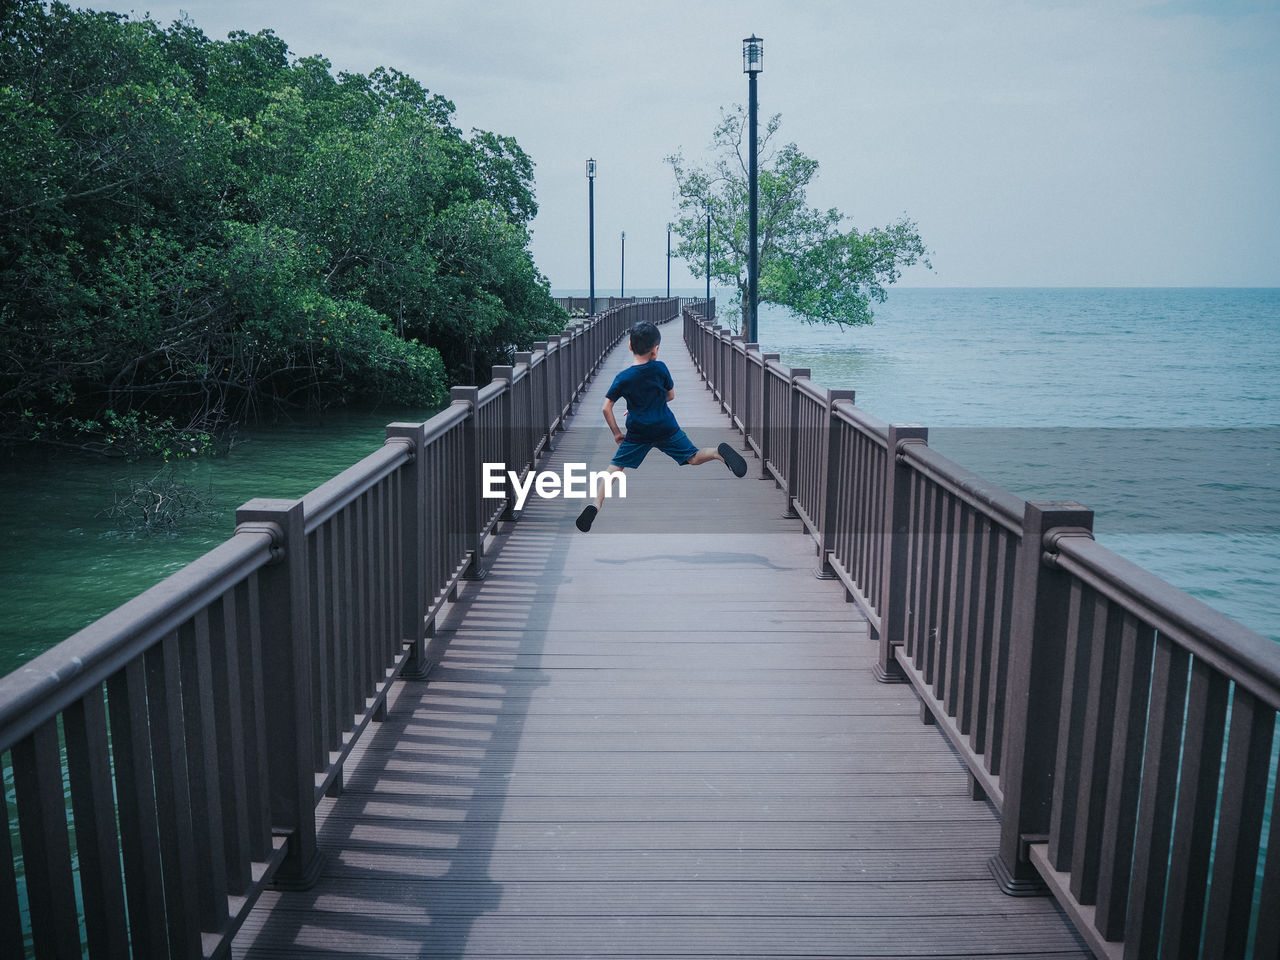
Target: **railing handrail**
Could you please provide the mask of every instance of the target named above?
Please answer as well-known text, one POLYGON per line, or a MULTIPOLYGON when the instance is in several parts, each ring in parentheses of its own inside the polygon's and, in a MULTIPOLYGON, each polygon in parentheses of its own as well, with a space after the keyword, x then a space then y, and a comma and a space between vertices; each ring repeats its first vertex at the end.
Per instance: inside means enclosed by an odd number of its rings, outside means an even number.
POLYGON ((946 457, 930 446, 912 443, 902 445, 897 452, 900 457, 920 471, 965 499, 992 519, 1001 523, 1013 533, 1021 535, 1025 501, 946 457))
POLYGON ((393 472, 410 458, 410 453, 402 443, 387 444, 371 453, 350 467, 303 495, 302 500, 307 534, 311 533, 321 524, 348 505, 369 488, 393 472))
POLYGON ((277 533, 265 527, 239 529, 229 538, 158 583, 0 679, 0 753, 84 695, 85 690, 101 682, 208 602, 209 598, 224 592, 228 584, 269 563, 278 543, 277 533))
POLYGON ((1280 659, 1277 655, 1277 644, 1088 537, 1053 537, 1044 545, 1046 559, 1126 608, 1164 634, 1174 638, 1194 656, 1208 662, 1234 682, 1251 691, 1275 710, 1280 710, 1280 659))

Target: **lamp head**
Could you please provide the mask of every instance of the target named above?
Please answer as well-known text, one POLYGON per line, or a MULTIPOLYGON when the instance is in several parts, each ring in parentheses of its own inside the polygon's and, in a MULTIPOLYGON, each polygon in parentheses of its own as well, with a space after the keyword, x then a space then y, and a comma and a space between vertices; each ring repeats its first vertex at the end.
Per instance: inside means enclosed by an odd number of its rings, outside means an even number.
POLYGON ((588 159, 586 162, 586 175, 588 179, 594 179, 597 171, 597 162, 593 159, 588 159))
POLYGON ((763 39, 753 35, 743 40, 743 72, 750 74, 756 74, 763 71, 763 39))

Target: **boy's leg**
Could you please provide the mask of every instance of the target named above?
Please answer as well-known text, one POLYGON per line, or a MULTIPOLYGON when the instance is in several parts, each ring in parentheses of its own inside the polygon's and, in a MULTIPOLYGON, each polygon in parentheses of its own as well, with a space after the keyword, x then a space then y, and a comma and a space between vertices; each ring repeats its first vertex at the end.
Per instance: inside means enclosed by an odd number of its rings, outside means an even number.
MULTIPOLYGON (((600 477, 597 482, 597 491, 595 497, 595 504, 597 511, 601 509, 606 498, 608 487, 611 482, 610 478, 604 477, 600 477)), ((621 466, 611 463, 607 472, 612 473, 622 473, 625 469, 621 466)))
MULTIPOLYGON (((595 518, 602 507, 607 493, 608 485, 611 481, 606 477, 601 477, 597 480, 597 484, 594 503, 586 505, 575 522, 578 529, 582 532, 590 531, 595 518)), ((624 468, 616 464, 611 463, 608 468, 608 473, 622 473, 624 468)))
POLYGON ((720 443, 717 448, 701 448, 685 462, 691 465, 699 465, 714 460, 718 460, 725 463, 737 477, 741 477, 746 474, 747 466, 745 459, 729 443, 720 443))

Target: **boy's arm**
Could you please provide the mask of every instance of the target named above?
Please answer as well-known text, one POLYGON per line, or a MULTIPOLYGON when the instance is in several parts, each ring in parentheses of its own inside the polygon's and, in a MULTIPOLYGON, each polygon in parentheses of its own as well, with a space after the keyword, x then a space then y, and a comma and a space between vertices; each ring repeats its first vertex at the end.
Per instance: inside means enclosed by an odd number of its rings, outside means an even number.
POLYGON ((624 438, 624 434, 618 427, 613 410, 615 400, 606 398, 603 405, 602 411, 605 419, 612 433, 616 443, 621 443, 624 438))
POLYGON ((666 399, 668 403, 673 400, 675 395, 674 387, 673 387, 667 391, 666 399))

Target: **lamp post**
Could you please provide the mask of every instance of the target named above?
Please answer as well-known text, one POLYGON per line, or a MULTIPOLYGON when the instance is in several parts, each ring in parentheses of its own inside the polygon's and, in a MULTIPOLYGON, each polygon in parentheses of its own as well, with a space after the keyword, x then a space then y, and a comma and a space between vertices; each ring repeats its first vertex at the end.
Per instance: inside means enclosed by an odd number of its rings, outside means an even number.
POLYGON ((670 280, 671 258, 671 236, 672 224, 668 221, 667 228, 667 270, 666 297, 670 300, 670 280))
POLYGON ((758 342, 757 306, 758 302, 757 201, 757 115, 758 111, 757 92, 757 76, 763 69, 763 40, 753 35, 743 40, 743 69, 749 78, 749 238, 748 261, 748 309, 747 342, 758 342))
POLYGON ((705 317, 709 322, 712 318, 710 315, 710 289, 711 267, 711 214, 709 206, 706 215, 706 290, 704 310, 705 317))
POLYGON ((586 174, 589 184, 589 315, 595 316, 594 251, 594 183, 597 165, 595 159, 587 159, 586 164, 586 174))
POLYGON ((620 292, 620 299, 625 299, 625 231, 621 231, 621 269, 620 292))

